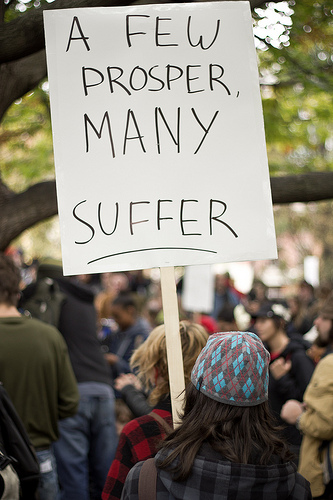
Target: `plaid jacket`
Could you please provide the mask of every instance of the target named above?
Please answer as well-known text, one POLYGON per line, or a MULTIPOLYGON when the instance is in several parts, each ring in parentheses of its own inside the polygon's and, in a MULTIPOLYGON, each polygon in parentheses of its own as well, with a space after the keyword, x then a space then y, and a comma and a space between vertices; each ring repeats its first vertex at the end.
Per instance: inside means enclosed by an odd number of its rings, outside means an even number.
MULTIPOLYGON (((156 488, 156 500, 272 500, 308 500, 312 498, 309 484, 296 470, 296 466, 290 462, 285 464, 276 464, 265 466, 236 464, 224 459, 211 449, 204 456, 197 456, 191 474, 187 480, 182 482, 174 482, 167 471, 158 469, 156 488)), ((121 500, 138 500, 138 485, 140 470, 144 462, 136 464, 128 474, 122 494, 121 500)), ((158 461, 165 451, 163 450, 156 455, 155 461, 158 461)))
MULTIPOLYGON (((124 426, 120 436, 115 458, 110 467, 102 495, 102 500, 111 500, 120 499, 125 480, 131 468, 138 462, 155 456, 157 452, 159 444, 166 437, 166 432, 162 425, 149 415, 144 415, 133 420, 124 426)), ((153 411, 162 417, 172 427, 171 405, 170 396, 156 405, 153 411)))

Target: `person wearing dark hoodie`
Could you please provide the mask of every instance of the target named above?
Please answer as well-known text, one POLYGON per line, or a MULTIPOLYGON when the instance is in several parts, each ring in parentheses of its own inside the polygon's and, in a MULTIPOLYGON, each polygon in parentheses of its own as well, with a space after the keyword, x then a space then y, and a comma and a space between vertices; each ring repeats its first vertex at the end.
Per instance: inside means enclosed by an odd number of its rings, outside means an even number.
POLYGON ((78 277, 57 279, 61 290, 67 297, 62 308, 59 323, 59 329, 66 340, 74 372, 77 378, 80 395, 80 402, 77 416, 71 419, 64 420, 60 429, 60 438, 55 445, 55 453, 63 495, 61 500, 81 500, 100 499, 109 466, 114 457, 118 441, 115 419, 115 399, 108 367, 103 357, 99 341, 97 337, 97 327, 96 312, 94 304, 94 292, 78 277))
POLYGON ((315 363, 307 354, 307 350, 309 346, 300 334, 292 334, 289 337, 286 332, 286 325, 290 316, 288 310, 283 304, 276 301, 270 301, 262 306, 256 314, 255 330, 262 341, 267 347, 270 353, 271 359, 269 369, 269 404, 274 415, 278 423, 284 426, 283 434, 289 445, 291 450, 295 455, 295 459, 297 464, 302 437, 301 434, 297 428, 284 422, 280 416, 281 409, 284 403, 289 399, 297 399, 302 402, 304 392, 310 380, 315 367, 315 363))
POLYGON ((211 335, 205 347, 201 352, 192 370, 191 381, 186 388, 185 403, 180 426, 166 438, 155 458, 137 464, 129 471, 123 490, 121 500, 139 500, 139 480, 146 491, 153 490, 152 498, 174 500, 256 500, 260 498, 274 500, 311 500, 310 484, 298 473, 286 443, 280 437, 271 416, 268 404, 269 361, 270 355, 256 335, 248 332, 228 332, 211 335))
POLYGON ((62 420, 59 426, 60 438, 54 445, 54 451, 56 459, 62 496, 61 500, 91 500, 100 499, 110 464, 114 457, 118 441, 115 420, 115 400, 109 368, 104 358, 97 335, 97 325, 93 291, 84 281, 84 276, 64 277, 61 264, 47 260, 40 264, 38 271, 38 280, 49 278, 57 283, 64 298, 60 311, 58 323, 58 328, 66 342, 72 366, 78 385, 80 397, 78 413, 73 417, 62 420))

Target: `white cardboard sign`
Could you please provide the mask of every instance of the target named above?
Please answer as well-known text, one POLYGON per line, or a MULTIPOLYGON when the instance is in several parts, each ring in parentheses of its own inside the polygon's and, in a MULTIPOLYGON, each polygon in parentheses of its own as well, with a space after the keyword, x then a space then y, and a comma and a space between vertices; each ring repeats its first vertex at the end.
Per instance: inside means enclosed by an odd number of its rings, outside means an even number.
POLYGON ((228 2, 165 4, 102 8, 65 9, 44 12, 59 215, 60 219, 64 274, 92 273, 182 265, 196 265, 246 260, 275 259, 277 255, 261 102, 249 2, 228 2))
POLYGON ((188 311, 202 313, 211 313, 214 306, 214 286, 215 276, 210 265, 203 265, 201 266, 186 266, 185 273, 183 279, 182 302, 183 310, 188 311))

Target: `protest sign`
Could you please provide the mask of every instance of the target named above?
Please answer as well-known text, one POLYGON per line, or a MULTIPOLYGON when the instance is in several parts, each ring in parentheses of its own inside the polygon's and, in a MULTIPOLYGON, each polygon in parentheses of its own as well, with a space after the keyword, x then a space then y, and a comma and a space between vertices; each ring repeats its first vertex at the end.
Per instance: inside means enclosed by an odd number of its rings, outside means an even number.
POLYGON ((213 311, 214 303, 214 286, 215 276, 210 265, 203 265, 201 266, 186 266, 183 279, 182 298, 182 308, 186 311, 201 313, 210 313, 213 311))
POLYGON ((76 274, 237 261, 276 258, 276 245, 257 66, 249 2, 226 2, 143 5, 121 7, 51 10, 44 13, 58 201, 64 274, 76 274))
POLYGON ((81 274, 160 267, 164 317, 166 330, 169 375, 174 421, 181 407, 181 400, 176 397, 184 387, 178 313, 173 266, 206 264, 276 258, 276 245, 256 56, 253 40, 251 13, 248 2, 226 2, 142 5, 122 7, 70 9, 44 11, 46 46, 63 263, 64 274, 81 274))

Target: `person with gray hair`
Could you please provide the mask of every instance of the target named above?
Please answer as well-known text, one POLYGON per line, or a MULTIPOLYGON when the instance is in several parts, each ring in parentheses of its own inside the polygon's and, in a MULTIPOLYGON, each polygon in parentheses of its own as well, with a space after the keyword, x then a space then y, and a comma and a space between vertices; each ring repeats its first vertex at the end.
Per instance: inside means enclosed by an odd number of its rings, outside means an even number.
POLYGON ((121 500, 132 500, 152 498, 174 500, 194 500, 198 499, 221 500, 233 499, 244 500, 255 500, 259 498, 304 500, 311 498, 309 483, 297 472, 286 443, 280 438, 268 408, 269 353, 256 335, 248 332, 227 332, 212 335, 198 357, 191 374, 191 380, 186 389, 185 404, 180 426, 167 437, 155 458, 139 463, 130 471, 125 483, 121 500), (144 496, 147 491, 154 494, 144 496), (150 480, 156 478, 156 485, 150 480))

